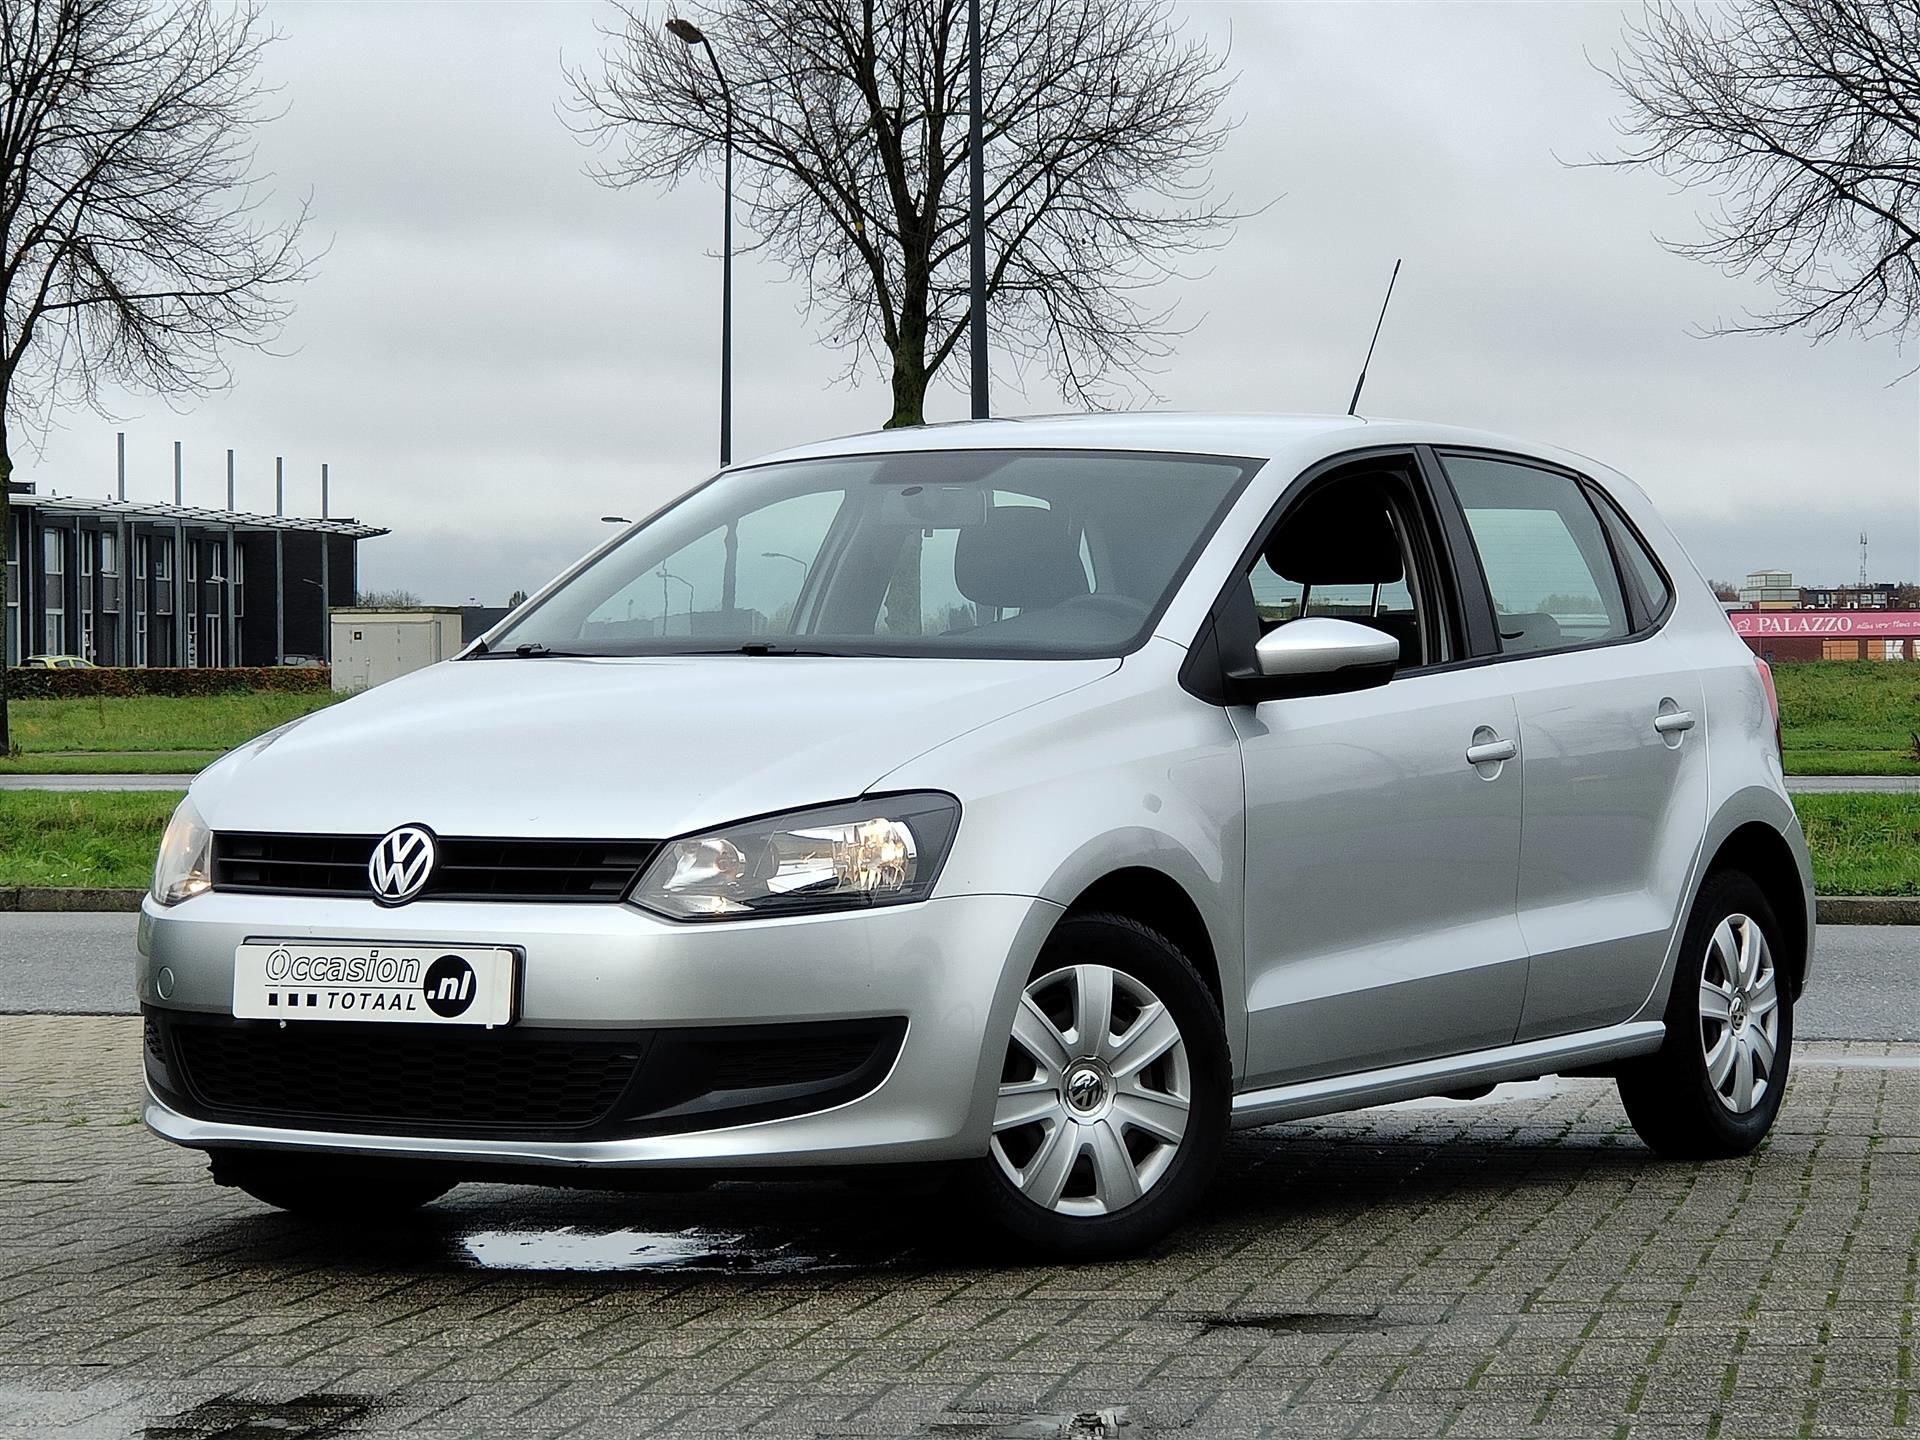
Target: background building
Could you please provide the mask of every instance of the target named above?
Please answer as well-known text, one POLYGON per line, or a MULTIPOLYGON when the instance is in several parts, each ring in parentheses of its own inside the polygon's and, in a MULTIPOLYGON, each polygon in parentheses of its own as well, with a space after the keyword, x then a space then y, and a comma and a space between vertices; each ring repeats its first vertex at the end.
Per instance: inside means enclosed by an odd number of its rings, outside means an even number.
POLYGON ((1825 587, 1801 587, 1801 608, 1806 609, 1833 610, 1867 610, 1884 611, 1896 608, 1901 586, 1887 581, 1863 585, 1856 584, 1825 587))
POLYGON ((1865 612, 1800 610, 1788 612, 1735 611, 1728 614, 1729 622, 1757 655, 1771 663, 1808 660, 1920 660, 1920 611, 1865 612))
POLYGON ((1739 590, 1740 601, 1747 609, 1762 610, 1784 610, 1798 608, 1801 603, 1801 591, 1795 584, 1791 572, 1771 570, 1749 572, 1744 585, 1739 590))
POLYGON ((101 665, 170 666, 274 665, 293 658, 325 660, 329 650, 328 610, 334 604, 352 604, 357 592, 357 542, 388 532, 350 519, 269 516, 158 503, 45 496, 17 481, 9 487, 12 510, 5 547, 8 665, 35 654, 78 654, 101 665))

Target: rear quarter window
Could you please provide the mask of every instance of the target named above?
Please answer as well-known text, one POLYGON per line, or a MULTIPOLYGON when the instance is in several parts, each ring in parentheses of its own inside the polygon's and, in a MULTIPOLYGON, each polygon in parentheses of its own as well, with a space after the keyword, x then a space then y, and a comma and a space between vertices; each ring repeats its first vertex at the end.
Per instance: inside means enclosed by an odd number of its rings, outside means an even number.
POLYGON ((1594 487, 1589 490, 1629 586, 1639 592, 1635 598, 1642 610, 1636 629, 1650 627, 1664 617, 1674 598, 1671 584, 1650 549, 1606 492, 1594 487))

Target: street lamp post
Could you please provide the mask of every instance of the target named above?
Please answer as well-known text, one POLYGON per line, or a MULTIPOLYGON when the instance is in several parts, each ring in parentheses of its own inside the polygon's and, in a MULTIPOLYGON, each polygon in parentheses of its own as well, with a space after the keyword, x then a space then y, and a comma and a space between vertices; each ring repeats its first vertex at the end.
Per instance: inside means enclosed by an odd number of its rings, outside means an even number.
POLYGON ((663 608, 661 631, 663 636, 667 633, 666 622, 670 606, 668 581, 676 582, 686 587, 688 594, 689 633, 691 633, 691 617, 695 592, 692 583, 679 575, 667 572, 663 564, 656 572, 662 580, 663 608))
POLYGON ((731 197, 732 193, 734 113, 730 87, 711 43, 698 26, 681 17, 666 20, 665 29, 688 46, 698 45, 704 48, 721 90, 724 110, 723 249, 723 275, 719 457, 722 468, 729 465, 731 457, 731 378, 732 246, 733 227, 731 197))
POLYGON ((988 418, 990 411, 988 385, 988 345, 986 311, 986 257, 984 203, 984 130, 982 104, 982 55, 980 0, 968 0, 969 104, 970 252, 970 301, 969 324, 971 364, 971 414, 974 419, 988 418))
POLYGON ((804 586, 809 575, 811 566, 809 562, 797 556, 784 552, 765 551, 761 552, 763 558, 776 558, 792 562, 800 566, 802 570, 802 585, 804 586))

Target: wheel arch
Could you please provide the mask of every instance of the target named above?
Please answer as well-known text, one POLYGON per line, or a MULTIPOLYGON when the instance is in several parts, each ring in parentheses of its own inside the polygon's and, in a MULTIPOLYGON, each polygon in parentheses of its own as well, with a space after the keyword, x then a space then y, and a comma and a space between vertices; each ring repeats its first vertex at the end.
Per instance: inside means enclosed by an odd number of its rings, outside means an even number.
POLYGON ((1781 942, 1786 952, 1777 962, 1786 970, 1794 997, 1798 999, 1804 989, 1810 956, 1808 940, 1810 918, 1800 869, 1792 846, 1782 832, 1764 821, 1752 820, 1738 826, 1721 842, 1703 871, 1702 883, 1721 872, 1737 872, 1748 876, 1760 887, 1775 910, 1782 931, 1781 942))
POLYGON ((1061 918, 1096 912, 1121 914, 1153 929, 1181 950, 1202 976, 1224 1016, 1227 1010, 1217 947, 1198 904, 1179 882, 1163 870, 1136 864, 1112 871, 1087 884, 1069 903, 1061 918))

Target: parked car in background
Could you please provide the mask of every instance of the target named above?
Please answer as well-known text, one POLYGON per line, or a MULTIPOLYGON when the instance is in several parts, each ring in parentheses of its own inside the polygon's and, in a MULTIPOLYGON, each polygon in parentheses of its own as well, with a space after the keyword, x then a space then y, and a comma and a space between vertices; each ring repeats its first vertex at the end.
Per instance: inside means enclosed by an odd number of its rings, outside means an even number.
POLYGON ((197 776, 167 831, 139 932, 150 1128, 211 1155, 213 1175, 275 1205, 328 1217, 424 1204, 466 1178, 573 1182, 616 1171, 804 1172, 916 1162, 944 1167, 1012 1235, 1058 1256, 1110 1255, 1160 1237, 1201 1200, 1229 1129, 1563 1073, 1616 1076, 1633 1127, 1659 1152, 1691 1158, 1745 1154, 1775 1121, 1813 946, 1810 867, 1782 774, 1772 685, 1642 492, 1606 467, 1557 450, 1443 426, 1321 417, 1102 416, 905 429, 817 445, 730 470, 612 539, 457 658, 403 677, 246 745, 197 776))
POLYGON ((89 660, 81 656, 40 654, 28 656, 23 663, 25 668, 68 669, 98 668, 89 660))

